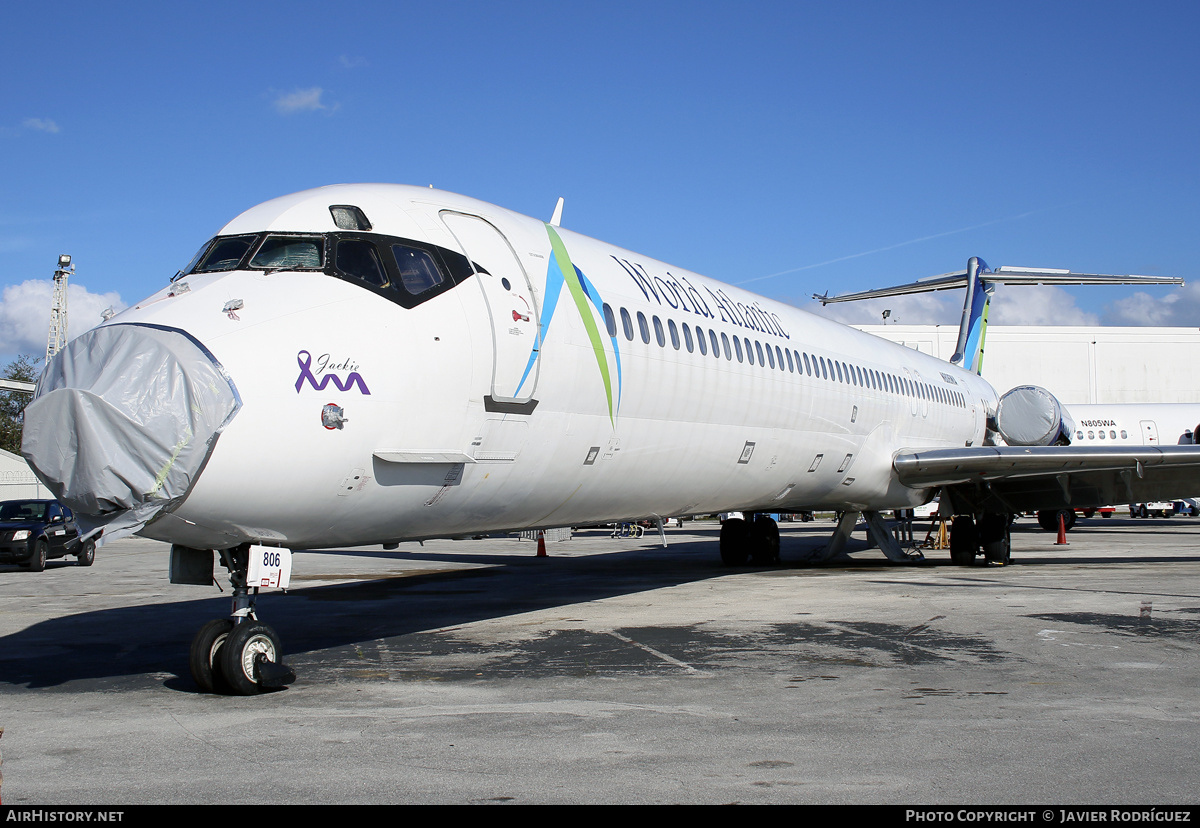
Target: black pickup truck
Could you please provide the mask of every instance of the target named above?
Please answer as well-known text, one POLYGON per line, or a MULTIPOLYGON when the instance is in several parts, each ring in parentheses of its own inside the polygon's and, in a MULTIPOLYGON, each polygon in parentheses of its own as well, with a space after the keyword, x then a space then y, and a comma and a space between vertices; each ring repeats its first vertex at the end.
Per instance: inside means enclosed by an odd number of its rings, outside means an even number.
POLYGON ((75 556, 80 566, 91 566, 95 557, 95 542, 90 538, 81 542, 73 514, 56 500, 11 500, 0 502, 0 563, 13 563, 37 571, 43 571, 49 559, 75 556))

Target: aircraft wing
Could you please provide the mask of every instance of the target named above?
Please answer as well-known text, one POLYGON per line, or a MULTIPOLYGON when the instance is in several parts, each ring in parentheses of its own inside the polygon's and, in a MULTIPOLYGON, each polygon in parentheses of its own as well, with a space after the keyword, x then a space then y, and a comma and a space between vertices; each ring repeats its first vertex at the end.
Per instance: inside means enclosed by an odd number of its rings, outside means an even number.
POLYGON ((900 452, 892 463, 901 483, 912 488, 941 488, 959 514, 981 511, 1016 512, 1109 505, 1191 497, 1200 495, 1200 445, 1175 446, 1051 447, 973 447, 900 452))

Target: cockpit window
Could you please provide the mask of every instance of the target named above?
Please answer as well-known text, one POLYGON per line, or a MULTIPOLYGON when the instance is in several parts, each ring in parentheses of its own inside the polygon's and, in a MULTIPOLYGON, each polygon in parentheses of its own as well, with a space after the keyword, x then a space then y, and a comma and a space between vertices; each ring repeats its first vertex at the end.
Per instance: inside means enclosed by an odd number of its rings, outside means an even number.
POLYGON ((200 260, 208 249, 212 242, 211 240, 203 244, 189 263, 178 273, 185 274, 193 272, 200 260))
POLYGON ((324 241, 322 237, 303 237, 268 235, 249 264, 250 268, 278 269, 289 270, 319 269, 323 268, 323 245, 324 241))
POLYGON ((186 270, 176 275, 176 279, 187 273, 207 273, 249 269, 276 271, 322 271, 327 275, 351 281, 406 308, 412 308, 460 284, 478 272, 487 272, 458 252, 423 241, 363 232, 336 232, 324 234, 284 233, 264 233, 214 238, 207 243, 186 270))
POLYGON ((369 231, 373 229, 371 224, 361 209, 355 206, 347 205, 333 205, 329 207, 336 227, 341 230, 360 231, 369 231))
POLYGON ((346 239, 338 242, 336 250, 336 270, 379 288, 386 287, 389 283, 385 269, 377 251, 376 245, 371 241, 359 239, 346 239))
POLYGON ((427 251, 399 244, 392 244, 392 249, 404 288, 411 294, 419 295, 443 283, 443 277, 435 262, 427 251))
POLYGON ((215 240, 208 252, 194 269, 190 269, 189 272, 207 272, 228 271, 236 269, 257 239, 257 235, 247 235, 223 238, 215 240))

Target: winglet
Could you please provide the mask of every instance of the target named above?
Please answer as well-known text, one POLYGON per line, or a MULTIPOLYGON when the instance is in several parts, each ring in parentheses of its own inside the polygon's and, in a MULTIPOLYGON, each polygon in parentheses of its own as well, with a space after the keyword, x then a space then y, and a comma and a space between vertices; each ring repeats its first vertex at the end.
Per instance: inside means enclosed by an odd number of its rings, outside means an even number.
POLYGON ((560 226, 561 219, 564 203, 564 198, 560 197, 554 210, 552 217, 549 222, 550 225, 556 227, 560 226))

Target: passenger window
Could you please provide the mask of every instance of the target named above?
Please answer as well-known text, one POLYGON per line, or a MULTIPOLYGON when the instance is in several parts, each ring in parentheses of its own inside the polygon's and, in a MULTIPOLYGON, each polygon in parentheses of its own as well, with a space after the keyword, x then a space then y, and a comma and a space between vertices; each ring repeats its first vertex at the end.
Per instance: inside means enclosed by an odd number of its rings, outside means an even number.
POLYGON ((737 359, 739 363, 743 362, 743 354, 741 340, 738 336, 734 336, 733 339, 737 359))
POLYGON ((659 318, 655 314, 652 318, 656 341, 660 347, 665 347, 666 338, 663 326, 659 318))
POLYGON ((253 268, 295 270, 300 269, 321 269, 323 265, 323 249, 324 239, 320 237, 303 238, 280 236, 268 236, 259 248, 250 262, 249 267, 253 268))
POLYGON ((641 338, 645 344, 649 344, 650 340, 650 335, 648 322, 643 312, 638 311, 637 316, 638 326, 641 338))
MULTIPOLYGON (((732 360, 732 351, 729 339, 726 333, 721 333, 721 340, 725 357, 728 360, 732 360)), ((739 360, 740 362, 740 355, 739 360)))
POLYGON ((616 337, 617 333, 616 320, 610 305, 607 303, 603 303, 603 313, 607 330, 610 337, 616 337))
POLYGON ((696 327, 696 333, 697 343, 699 350, 702 355, 707 355, 708 351, 707 344, 707 336, 703 329, 696 327))
POLYGON ((668 323, 668 329, 672 345, 675 350, 680 350, 680 339, 678 330, 675 321, 669 318, 668 323))
POLYGON ((418 295, 441 284, 443 280, 441 272, 428 252, 403 245, 393 244, 392 249, 404 288, 411 294, 418 295))
POLYGON ((1114 431, 1110 431, 1110 439, 1116 439, 1116 432, 1114 431))
POLYGON ((684 343, 686 348, 689 353, 692 353, 694 349, 693 339, 690 327, 686 323, 682 325, 684 343))
MULTIPOLYGON (((784 371, 784 358, 783 351, 777 346, 775 346, 775 355, 776 361, 780 370, 784 371)), ((790 365, 790 352, 788 355, 788 361, 790 365)))
MULTIPOLYGON (((1128 435, 1126 430, 1121 430, 1120 435, 1121 435, 1121 439, 1127 439, 1128 435)), ((1082 432, 1081 435, 1082 437, 1082 432)))
MULTIPOLYGON (((795 367, 792 358, 792 352, 789 350, 785 352, 787 357, 788 371, 794 373, 795 371, 795 367)), ((781 364, 781 371, 782 369, 782 362, 781 364)))
MULTIPOLYGON (((715 331, 709 328, 709 337, 712 351, 715 359, 720 357, 720 351, 717 335, 715 331)), ((728 347, 728 343, 726 340, 726 355, 729 359, 728 347)), ((723 333, 721 337, 725 337, 723 333)))
POLYGON ((632 341, 634 337, 634 331, 631 317, 627 310, 622 307, 620 311, 623 331, 627 340, 632 341))
MULTIPOLYGON (((754 344, 756 353, 758 358, 758 362, 761 366, 766 364, 763 358, 764 356, 760 342, 756 340, 754 344)), ((772 356, 770 367, 774 368, 774 361, 772 356)), ((770 349, 768 345, 768 353, 770 349)))
POLYGON ((342 273, 377 287, 385 287, 388 283, 388 279, 374 243, 366 240, 342 240, 337 243, 335 258, 335 268, 342 273))

